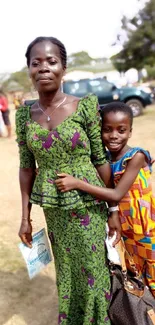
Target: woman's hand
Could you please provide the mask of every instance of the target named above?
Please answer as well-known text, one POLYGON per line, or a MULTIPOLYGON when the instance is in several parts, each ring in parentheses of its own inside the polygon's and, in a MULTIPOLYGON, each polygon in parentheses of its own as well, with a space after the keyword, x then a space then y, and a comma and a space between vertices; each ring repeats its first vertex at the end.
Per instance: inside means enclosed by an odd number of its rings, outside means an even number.
POLYGON ((78 179, 77 179, 70 175, 63 173, 59 174, 56 175, 59 177, 56 181, 55 179, 55 183, 58 188, 61 192, 65 192, 75 189, 79 188, 78 187, 78 179))
POLYGON ((112 237, 116 231, 116 238, 114 242, 113 241, 113 246, 114 246, 118 243, 121 238, 121 225, 119 216, 118 211, 116 211, 111 213, 108 219, 109 233, 109 237, 112 237))
POLYGON ((27 246, 30 248, 32 247, 32 228, 31 221, 27 219, 22 219, 20 228, 19 233, 19 237, 20 237, 22 242, 27 246))

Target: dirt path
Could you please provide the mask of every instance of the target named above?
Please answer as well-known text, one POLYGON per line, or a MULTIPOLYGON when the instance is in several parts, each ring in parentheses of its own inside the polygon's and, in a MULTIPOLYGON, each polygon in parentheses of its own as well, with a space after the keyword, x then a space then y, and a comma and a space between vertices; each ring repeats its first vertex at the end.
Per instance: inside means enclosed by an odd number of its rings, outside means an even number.
MULTIPOLYGON (((1 284, 0 297, 0 325, 57 325, 57 295, 55 283, 55 277, 54 266, 52 262, 38 277, 30 281, 28 278, 24 262, 20 254, 18 247, 19 240, 17 235, 20 222, 20 195, 18 183, 18 149, 15 142, 15 133, 11 139, 0 139, 0 151, 1 155, 0 164, 0 178, 1 182, 0 195, 0 277, 1 284)), ((155 129, 154 125, 155 115, 155 106, 147 109, 142 117, 135 119, 134 126, 133 136, 130 142, 132 145, 141 146, 150 150, 155 158, 155 129)), ((38 207, 34 205, 32 214, 33 218, 34 232, 45 226, 42 210, 38 207)), ((155 173, 153 173, 153 184, 155 192, 155 173)), ((11 113, 12 122, 14 120, 14 109, 11 113)))

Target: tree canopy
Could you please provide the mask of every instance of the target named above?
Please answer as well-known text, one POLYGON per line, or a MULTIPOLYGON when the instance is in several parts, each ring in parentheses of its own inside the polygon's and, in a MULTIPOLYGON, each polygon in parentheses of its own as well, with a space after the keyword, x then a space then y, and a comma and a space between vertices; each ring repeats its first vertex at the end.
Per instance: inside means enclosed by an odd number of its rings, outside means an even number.
POLYGON ((91 58, 87 52, 83 51, 75 53, 74 53, 68 56, 68 67, 73 67, 90 64, 93 59, 91 58))
POLYGON ((144 8, 140 10, 138 14, 131 19, 126 18, 128 17, 123 16, 122 21, 122 33, 117 36, 117 40, 115 44, 119 42, 123 45, 123 49, 117 54, 111 58, 116 69, 121 72, 121 71, 125 72, 130 68, 135 68, 139 70, 145 66, 149 66, 151 67, 155 65, 155 0, 150 0, 145 3, 144 8))
POLYGON ((10 75, 9 79, 8 79, 4 82, 2 86, 6 91, 10 89, 7 88, 9 88, 10 82, 15 82, 21 86, 25 92, 29 92, 30 91, 32 86, 29 76, 28 77, 28 72, 27 67, 25 67, 20 71, 15 72, 10 75))

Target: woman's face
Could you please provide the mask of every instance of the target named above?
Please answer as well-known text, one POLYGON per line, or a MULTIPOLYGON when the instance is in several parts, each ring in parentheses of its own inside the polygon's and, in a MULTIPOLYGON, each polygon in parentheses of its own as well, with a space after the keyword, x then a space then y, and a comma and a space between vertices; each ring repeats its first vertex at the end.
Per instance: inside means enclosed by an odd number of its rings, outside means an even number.
POLYGON ((43 41, 33 46, 30 53, 30 59, 29 74, 35 88, 38 92, 43 92, 54 91, 60 88, 62 78, 64 74, 65 70, 65 68, 63 68, 60 55, 60 51, 58 46, 47 41, 43 41))

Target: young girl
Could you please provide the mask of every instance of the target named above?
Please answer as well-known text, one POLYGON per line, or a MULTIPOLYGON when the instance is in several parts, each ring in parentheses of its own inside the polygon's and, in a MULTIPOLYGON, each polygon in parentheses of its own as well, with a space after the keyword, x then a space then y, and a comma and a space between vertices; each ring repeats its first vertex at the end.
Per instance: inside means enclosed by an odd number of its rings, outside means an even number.
POLYGON ((132 255, 137 268, 140 274, 142 274, 153 295, 155 296, 155 198, 152 193, 152 188, 150 178, 152 161, 149 152, 139 147, 132 148, 127 144, 132 132, 133 113, 130 107, 123 103, 118 102, 114 102, 105 106, 102 112, 102 138, 104 143, 108 149, 108 154, 111 161, 112 174, 114 179, 115 189, 109 189, 91 185, 86 180, 76 179, 72 176, 64 174, 58 174, 59 178, 56 182, 58 189, 63 192, 73 189, 77 189, 82 190, 101 200, 113 200, 119 203, 120 216, 122 227, 122 233, 127 250, 132 255))

